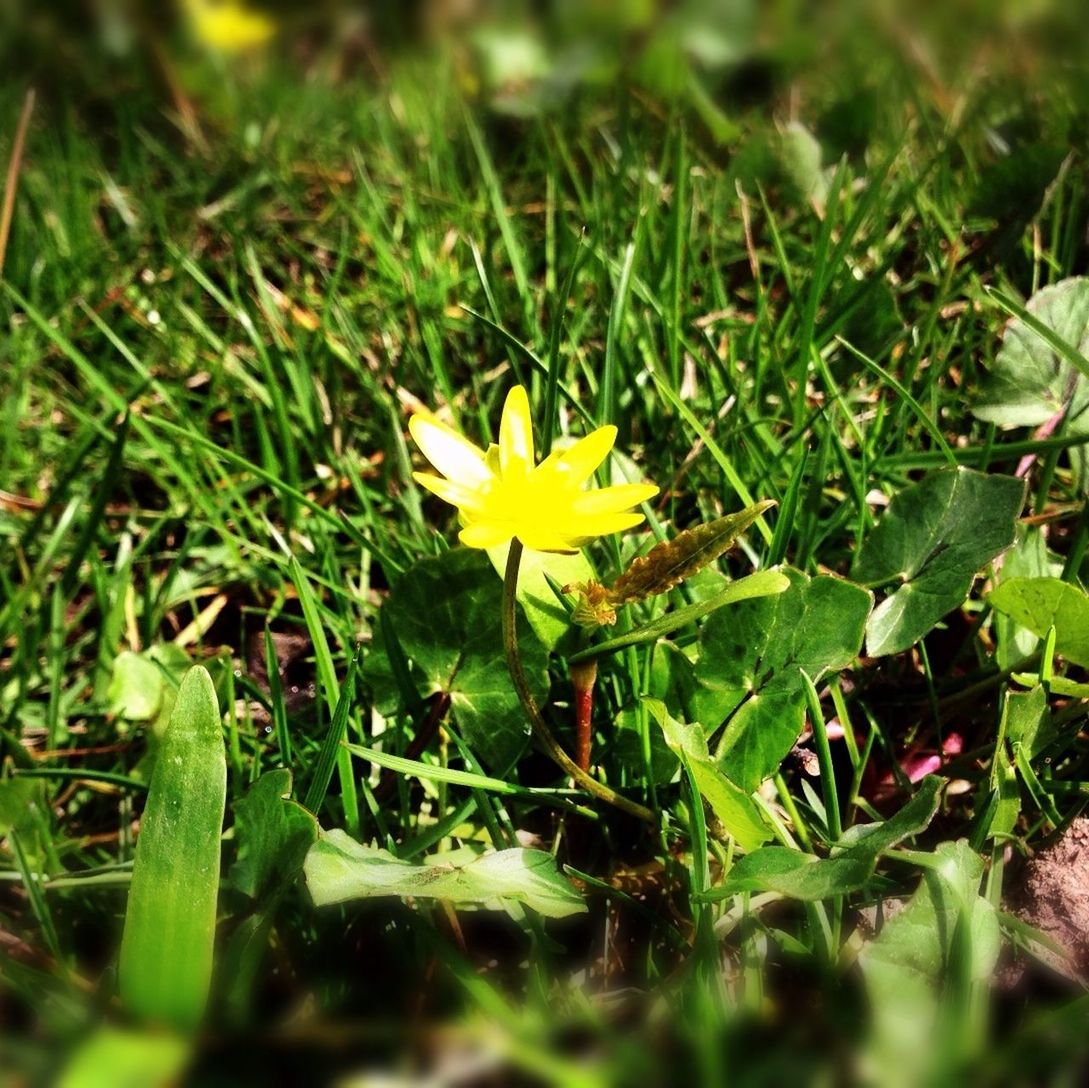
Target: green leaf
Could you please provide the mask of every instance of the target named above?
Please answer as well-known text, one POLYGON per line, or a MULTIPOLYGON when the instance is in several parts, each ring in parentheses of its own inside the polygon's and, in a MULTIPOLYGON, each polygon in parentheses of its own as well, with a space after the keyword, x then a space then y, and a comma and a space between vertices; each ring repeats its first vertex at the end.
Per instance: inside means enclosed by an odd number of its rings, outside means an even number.
POLYGON ((859 859, 870 859, 872 864, 881 855, 908 838, 920 833, 927 828, 937 811, 943 780, 934 775, 928 775, 921 780, 914 796, 895 814, 883 822, 856 825, 846 830, 832 852, 833 856, 848 854, 859 859))
POLYGON ((707 599, 667 613, 657 620, 619 636, 594 645, 571 656, 569 660, 573 663, 604 655, 632 645, 655 641, 726 606, 760 597, 773 596, 785 592, 790 586, 789 578, 781 572, 769 570, 756 573, 730 583, 722 591, 707 599))
POLYGON ((1069 661, 1082 666, 1089 666, 1089 598, 1083 590, 1058 578, 1015 578, 1004 581, 988 595, 987 600, 995 610, 1007 616, 1039 637, 1044 637, 1053 625, 1056 632, 1055 651, 1069 661))
POLYGON ((289 769, 281 768, 264 773, 234 805, 234 837, 237 848, 236 859, 229 872, 230 884, 252 899, 263 899, 278 886, 292 881, 300 870, 307 852, 317 837, 318 829, 314 816, 301 805, 291 800, 292 774, 289 769))
MULTIPOLYGON (((1063 564, 1049 553, 1045 536, 1038 526, 1025 526, 1019 532, 1017 542, 1007 551, 995 579, 997 585, 1018 577, 1047 577, 1061 575, 1063 564)), ((1040 638, 1001 612, 994 616, 996 651, 995 658, 999 668, 1006 669, 1017 667, 1034 653, 1040 638)))
POLYGON ((690 770, 700 793, 728 834, 734 838, 740 848, 747 852, 756 850, 772 837, 772 830, 762 811, 752 798, 728 779, 710 759, 705 737, 700 725, 686 725, 674 720, 661 700, 645 697, 644 703, 661 728, 669 747, 690 770))
MULTIPOLYGON (((455 549, 416 565, 397 580, 383 608, 383 616, 391 623, 401 647, 411 661, 414 677, 425 695, 446 691, 462 734, 478 756, 490 767, 506 767, 525 743, 527 722, 503 661, 500 620, 501 587, 485 555, 469 549, 455 549)), ((384 647, 374 647, 366 660, 362 673, 372 689, 376 708, 387 716, 397 710, 401 700, 384 647)), ((525 668, 537 698, 543 701, 547 686, 545 649, 526 624, 519 626, 519 642, 525 668)))
POLYGON ((132 721, 149 721, 157 715, 162 701, 163 676, 156 665, 144 655, 127 650, 118 654, 114 661, 112 675, 107 694, 109 714, 132 721))
POLYGON ((106 1026, 100 1028, 75 1049, 56 1082, 56 1088, 163 1088, 180 1083, 180 1076, 190 1057, 190 1044, 177 1036, 160 1032, 139 1032, 106 1026))
POLYGON ((1086 378, 1089 363, 1089 279, 1075 276, 1040 289, 1023 308, 1000 296, 996 296, 1004 308, 1020 315, 1009 324, 989 378, 982 388, 972 409, 977 418, 1006 427, 1035 426, 1050 420, 1068 405, 1066 433, 1089 433, 1089 382, 1086 378))
POLYGON ((813 901, 861 890, 872 877, 879 857, 907 838, 924 831, 936 813, 942 780, 928 775, 922 782, 915 796, 896 814, 884 822, 856 826, 848 829, 826 860, 797 850, 778 846, 764 847, 739 860, 730 870, 722 884, 707 894, 708 899, 722 899, 745 891, 773 891, 791 898, 813 901))
POLYGON ((211 678, 204 668, 196 665, 185 674, 156 761, 136 848, 120 956, 119 977, 121 997, 130 1012, 142 1020, 183 1030, 195 1028, 205 1008, 211 975, 220 871, 220 849, 226 790, 226 765, 220 714, 211 678))
POLYGON ((782 846, 767 846, 738 860, 721 886, 713 890, 714 898, 720 898, 748 891, 772 891, 788 897, 806 901, 815 901, 834 897, 862 887, 871 874, 864 862, 850 856, 831 859, 819 859, 813 855, 782 846))
POLYGON ((861 549, 854 575, 862 583, 879 586, 898 581, 899 587, 876 607, 867 626, 867 652, 874 657, 906 650, 952 610, 962 604, 978 571, 1014 541, 1015 523, 1024 503, 1025 481, 1009 477, 988 475, 960 467, 934 472, 898 493, 861 549))
POLYGON ((517 902, 549 917, 563 917, 587 910, 580 896, 557 869, 555 859, 544 851, 516 848, 480 855, 467 850, 435 855, 423 863, 405 862, 382 849, 357 843, 340 830, 324 833, 308 854, 304 867, 307 883, 315 903, 320 906, 356 899, 393 896, 447 900, 459 904, 477 904, 487 908, 504 909, 517 902))
POLYGON ((803 730, 805 710, 803 669, 815 683, 830 670, 844 668, 858 656, 864 628, 873 596, 866 590, 840 578, 824 575, 812 578, 790 568, 784 572, 790 587, 779 595, 757 598, 712 615, 701 629, 692 714, 713 734, 725 719, 727 724, 713 756, 726 775, 740 788, 749 793, 776 770, 803 730))
MULTIPOLYGON (((523 551, 519 567, 517 597, 528 623, 546 649, 553 650, 561 639, 571 628, 569 614, 550 586, 548 577, 561 586, 587 582, 595 577, 593 570, 582 551, 571 555, 539 552, 527 549, 523 551)), ((505 573, 509 544, 487 550, 488 557, 499 576, 505 573)))
POLYGON ((156 733, 160 733, 168 720, 174 702, 175 686, 170 679, 179 680, 191 663, 186 651, 170 643, 155 645, 140 653, 126 650, 119 653, 114 660, 107 696, 109 713, 124 720, 151 723, 156 733))

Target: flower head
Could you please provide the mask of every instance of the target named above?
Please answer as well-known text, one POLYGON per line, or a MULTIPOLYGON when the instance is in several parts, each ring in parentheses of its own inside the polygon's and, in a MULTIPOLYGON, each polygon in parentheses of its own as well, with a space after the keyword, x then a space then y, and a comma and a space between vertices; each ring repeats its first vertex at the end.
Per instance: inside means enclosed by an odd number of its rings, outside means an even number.
POLYGON ((183 0, 183 4, 197 38, 205 45, 225 53, 234 53, 262 44, 271 37, 275 30, 275 25, 269 17, 248 7, 240 0, 183 0))
POLYGON ((500 423, 499 442, 485 452, 427 412, 416 413, 408 423, 414 441, 441 476, 414 471, 414 480, 458 509, 463 525, 458 539, 469 547, 490 548, 517 538, 526 548, 548 552, 574 552, 590 538, 626 530, 645 520, 630 509, 659 492, 654 484, 628 484, 588 490, 585 486, 613 448, 617 432, 615 426, 602 426, 564 450, 553 453, 536 465, 528 398, 524 388, 516 385, 508 394, 500 423))

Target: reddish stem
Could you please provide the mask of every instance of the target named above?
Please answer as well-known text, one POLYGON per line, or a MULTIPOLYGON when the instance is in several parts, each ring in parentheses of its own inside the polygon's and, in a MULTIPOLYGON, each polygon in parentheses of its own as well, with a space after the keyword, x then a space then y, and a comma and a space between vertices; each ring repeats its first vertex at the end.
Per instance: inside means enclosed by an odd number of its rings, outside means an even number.
POLYGON ((591 660, 571 666, 571 677, 574 688, 576 727, 576 763, 581 770, 588 771, 590 766, 592 741, 592 724, 593 694, 597 673, 596 660, 591 660))

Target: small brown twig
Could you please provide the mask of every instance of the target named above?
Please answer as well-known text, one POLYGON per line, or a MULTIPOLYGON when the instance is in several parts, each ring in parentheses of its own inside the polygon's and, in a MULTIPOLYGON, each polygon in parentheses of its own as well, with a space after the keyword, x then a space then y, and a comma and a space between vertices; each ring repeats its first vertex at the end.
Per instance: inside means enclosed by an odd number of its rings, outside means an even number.
POLYGON ((17 127, 7 171, 2 206, 0 206, 0 279, 2 279, 8 241, 13 215, 18 176, 22 160, 26 136, 35 103, 35 90, 29 89, 26 94, 17 127))

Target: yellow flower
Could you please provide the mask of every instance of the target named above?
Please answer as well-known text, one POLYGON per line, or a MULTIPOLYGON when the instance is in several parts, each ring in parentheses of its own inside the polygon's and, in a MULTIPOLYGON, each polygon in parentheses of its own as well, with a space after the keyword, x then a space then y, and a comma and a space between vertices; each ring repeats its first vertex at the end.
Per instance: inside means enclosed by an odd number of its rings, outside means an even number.
POLYGON ((615 444, 616 427, 603 425, 565 450, 552 453, 536 466, 528 398, 524 388, 516 385, 507 396, 500 423, 499 442, 485 452, 427 412, 416 413, 409 422, 411 435, 430 463, 444 475, 414 472, 414 480, 458 509, 464 527, 458 537, 468 547, 491 548, 517 538, 526 548, 547 552, 573 553, 588 539, 633 528, 645 519, 630 509, 659 492, 654 484, 626 484, 587 491, 585 486, 615 444))
POLYGON ((241 51, 262 44, 272 36, 276 26, 269 17, 251 9, 236 0, 183 0, 183 5, 197 38, 205 45, 228 53, 241 51))

